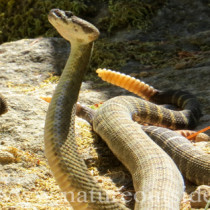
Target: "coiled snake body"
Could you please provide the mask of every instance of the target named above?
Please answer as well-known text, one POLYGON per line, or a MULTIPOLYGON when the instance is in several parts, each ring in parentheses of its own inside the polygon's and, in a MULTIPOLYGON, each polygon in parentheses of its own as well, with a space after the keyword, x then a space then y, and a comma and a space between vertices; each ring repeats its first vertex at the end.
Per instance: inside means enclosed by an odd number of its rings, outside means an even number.
MULTIPOLYGON (((179 209, 179 204, 182 197, 183 189, 183 182, 182 177, 178 169, 170 157, 155 143, 147 135, 139 124, 133 122, 132 118, 136 116, 143 117, 149 121, 171 127, 176 127, 195 124, 200 115, 199 109, 193 100, 183 101, 182 106, 186 109, 181 112, 173 112, 137 98, 129 96, 120 96, 107 101, 97 112, 93 119, 93 125, 94 129, 106 142, 113 152, 129 170, 132 175, 134 185, 136 193, 136 199, 135 209, 179 209)), ((85 70, 90 58, 93 41, 98 38, 99 33, 97 29, 89 23, 76 17, 70 12, 65 12, 54 8, 49 15, 49 20, 62 36, 71 42, 71 53, 54 94, 47 113, 45 128, 45 153, 54 176, 62 191, 66 193, 66 197, 74 209, 128 209, 124 206, 115 202, 106 195, 106 192, 101 189, 89 173, 85 164, 78 152, 75 140, 74 128, 75 106, 78 96, 80 87, 85 70), (81 199, 81 192, 85 193, 85 200, 81 199)), ((199 172, 199 177, 204 173, 209 176, 209 163, 204 158, 205 168, 203 172, 199 172)), ((153 96, 152 100, 158 102, 165 95, 159 92, 153 96)), ((209 178, 202 175, 201 183, 205 182, 209 183, 209 178)), ((151 135, 155 134, 155 129, 145 127, 148 132, 152 129, 151 135)))

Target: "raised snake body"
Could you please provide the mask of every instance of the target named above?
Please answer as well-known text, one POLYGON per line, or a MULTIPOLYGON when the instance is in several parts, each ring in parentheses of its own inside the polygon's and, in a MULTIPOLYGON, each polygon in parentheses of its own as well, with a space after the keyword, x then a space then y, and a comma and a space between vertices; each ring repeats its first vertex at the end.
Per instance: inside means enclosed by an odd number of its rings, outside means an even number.
POLYGON ((72 15, 72 13, 55 9, 50 11, 49 16, 49 20, 63 37, 70 41, 71 45, 71 53, 58 84, 48 109, 45 125, 45 132, 44 136, 45 140, 45 153, 54 176, 62 191, 63 191, 74 209, 127 209, 119 204, 109 200, 106 194, 96 183, 88 171, 83 159, 79 155, 76 144, 74 130, 75 104, 77 100, 82 80, 88 64, 91 53, 93 42, 98 36, 99 32, 94 26, 87 22, 72 15), (87 201, 80 199, 80 193, 85 191, 87 201))
MULTIPOLYGON (((181 174, 172 160, 158 145, 154 143, 142 129, 140 125, 132 121, 133 116, 143 117, 150 122, 157 124, 162 124, 173 128, 188 125, 194 126, 200 115, 199 109, 191 99, 187 104, 185 99, 183 105, 186 110, 179 112, 173 112, 137 98, 128 96, 120 96, 107 101, 96 113, 93 120, 93 125, 94 129, 106 142, 112 151, 122 162, 129 170, 132 176, 136 194, 136 200, 135 209, 157 209, 161 210, 168 209, 179 209, 179 204, 182 197, 183 189, 183 182, 181 174)), ((94 181, 77 150, 77 146, 75 142, 74 127, 75 105, 84 73, 90 57, 93 41, 98 37, 99 33, 97 29, 89 23, 78 18, 72 15, 72 13, 54 9, 49 13, 49 20, 63 37, 71 42, 71 53, 54 94, 47 113, 45 128, 45 153, 52 171, 62 191, 66 193, 66 196, 74 209, 127 209, 127 208, 107 197, 106 193, 94 181), (85 200, 80 199, 81 192, 85 192, 86 195, 85 200)), ((158 94, 154 96, 153 101, 158 101, 164 94, 158 94)), ((209 173, 209 162, 207 159, 204 173, 209 173)), ((209 178, 204 177, 201 183, 205 182, 209 183, 209 178)), ((151 133, 153 136, 154 130, 151 133)))

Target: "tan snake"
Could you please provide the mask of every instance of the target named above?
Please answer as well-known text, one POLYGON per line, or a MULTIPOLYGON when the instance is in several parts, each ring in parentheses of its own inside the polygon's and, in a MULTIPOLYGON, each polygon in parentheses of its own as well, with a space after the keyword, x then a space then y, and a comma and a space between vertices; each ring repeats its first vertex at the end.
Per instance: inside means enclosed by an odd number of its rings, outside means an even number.
MULTIPOLYGON (((135 115, 142 117, 146 117, 149 121, 160 123, 160 121, 167 126, 176 127, 183 126, 183 115, 187 120, 187 124, 195 124, 200 115, 197 107, 194 108, 194 98, 188 102, 184 99, 182 104, 186 110, 175 113, 171 111, 133 97, 116 97, 106 102, 98 111, 94 117, 93 122, 94 129, 106 142, 113 152, 129 170, 132 176, 134 185, 136 192, 136 200, 135 209, 179 209, 179 204, 182 197, 183 189, 183 182, 181 174, 170 157, 145 134, 140 125, 133 122, 132 117, 135 115), (172 112, 177 120, 171 122, 172 112), (162 118, 159 120, 158 110, 162 113, 162 118)), ((75 110, 75 106, 78 96, 83 76, 89 61, 94 40, 98 37, 99 33, 97 29, 91 24, 75 16, 70 12, 65 12, 54 8, 49 14, 49 20, 61 35, 71 43, 71 53, 54 94, 47 113, 45 128, 45 153, 54 176, 62 191, 66 193, 66 197, 74 209, 128 209, 124 206, 115 202, 107 196, 106 192, 102 190, 89 173, 85 164, 79 154, 75 140, 74 126, 75 110), (85 199, 80 198, 85 194, 85 199)), ((164 94, 159 93, 153 97, 154 101, 158 101, 164 94)), ((207 171, 209 173, 209 164, 207 171)))

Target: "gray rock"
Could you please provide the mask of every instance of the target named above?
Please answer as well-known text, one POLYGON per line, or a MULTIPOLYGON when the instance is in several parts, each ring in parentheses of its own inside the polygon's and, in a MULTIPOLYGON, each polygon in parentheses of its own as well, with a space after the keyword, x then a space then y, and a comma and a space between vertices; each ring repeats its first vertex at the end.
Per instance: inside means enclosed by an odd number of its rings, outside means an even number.
MULTIPOLYGON (((63 39, 59 38, 38 38, 36 39, 24 39, 19 41, 6 43, 0 45, 0 63, 1 61, 0 71, 5 71, 5 67, 7 71, 6 77, 8 78, 15 72, 22 73, 27 78, 28 78, 27 82, 40 82, 40 79, 35 77, 32 81, 28 76, 32 74, 36 74, 44 72, 54 72, 57 74, 61 74, 63 68, 68 57, 70 49, 68 42, 63 39)), ((15 74, 12 76, 15 77, 15 74)))

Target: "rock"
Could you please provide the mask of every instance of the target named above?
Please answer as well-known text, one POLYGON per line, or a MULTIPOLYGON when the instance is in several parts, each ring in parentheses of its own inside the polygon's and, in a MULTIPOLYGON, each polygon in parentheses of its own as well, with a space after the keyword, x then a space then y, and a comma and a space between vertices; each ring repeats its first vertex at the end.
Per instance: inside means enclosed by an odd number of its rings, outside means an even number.
MULTIPOLYGON (((68 57, 70 49, 69 47, 69 43, 63 39, 59 38, 39 38, 35 39, 25 39, 18 41, 6 43, 0 45, 0 69, 2 72, 6 68, 8 68, 6 76, 8 78, 12 77, 10 76, 16 77, 17 74, 12 74, 18 71, 19 73, 23 72, 24 76, 28 78, 27 82, 32 82, 29 76, 33 74, 37 75, 38 73, 45 72, 45 73, 50 72, 54 72, 60 75, 68 57)), ((40 78, 35 77, 33 81, 39 82, 40 78)))
POLYGON ((12 149, 2 146, 0 146, 0 164, 6 164, 10 163, 15 162, 16 158, 13 153, 9 151, 12 149))
MULTIPOLYGON (((208 17, 209 10, 206 6, 207 2, 201 1, 196 1, 198 0, 192 2, 188 0, 181 1, 177 1, 169 0, 157 13, 152 20, 153 25, 145 37, 143 36, 145 39, 162 40, 172 39, 176 37, 185 37, 191 34, 195 34, 199 32, 209 30, 210 21, 208 17)), ((138 35, 142 38, 141 34, 138 35)), ((189 47, 192 49, 192 46, 189 47)))
POLYGON ((2 95, 4 95, 8 103, 8 112, 0 116, 0 164, 1 176, 0 181, 1 185, 0 198, 0 208, 3 209, 8 207, 16 209, 28 208, 32 209, 41 207, 50 208, 59 205, 60 208, 71 209, 69 205, 53 179, 44 155, 44 147, 43 138, 45 117, 48 104, 39 97, 49 95, 51 96, 56 84, 52 82, 47 83, 43 81, 48 77, 50 73, 55 72, 60 73, 65 63, 66 59, 68 55, 69 47, 67 43, 62 39, 54 38, 43 38, 41 39, 25 39, 0 45, 0 76, 1 80, 0 87, 2 95))
POLYGON ((189 62, 185 61, 187 62, 182 62, 178 63, 175 65, 175 69, 179 70, 182 69, 190 68, 192 65, 192 64, 193 63, 189 62))

